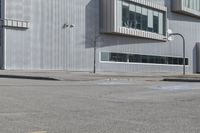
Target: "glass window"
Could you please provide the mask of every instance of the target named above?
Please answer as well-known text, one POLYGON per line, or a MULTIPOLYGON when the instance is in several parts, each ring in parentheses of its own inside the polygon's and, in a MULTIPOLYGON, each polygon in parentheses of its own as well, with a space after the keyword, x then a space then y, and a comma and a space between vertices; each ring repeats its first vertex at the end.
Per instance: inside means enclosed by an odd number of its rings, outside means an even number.
POLYGON ((197 5, 197 1, 195 0, 193 0, 193 9, 196 10, 197 10, 197 6, 195 5, 197 5))
POLYGON ((153 32, 153 10, 150 10, 149 8, 148 13, 148 27, 147 31, 153 32))
POLYGON ((148 63, 148 56, 144 55, 142 55, 141 58, 141 62, 144 63, 148 63))
POLYGON ((179 59, 177 58, 173 58, 173 64, 177 64, 178 66, 179 62, 179 59))
POLYGON ((184 5, 185 7, 189 7, 189 1, 188 0, 184 0, 184 5))
POLYGON ((148 13, 147 12, 147 8, 142 8, 142 19, 141 17, 142 21, 142 30, 145 30, 146 32, 147 29, 148 17, 147 18, 148 13))
POLYGON ((137 4, 137 5, 132 2, 128 2, 124 0, 118 0, 117 3, 117 21, 121 21, 122 22, 117 22, 117 26, 122 26, 127 28, 131 28, 140 30, 152 32, 163 35, 165 34, 165 12, 163 12, 149 8, 148 7, 137 4))
POLYGON ((183 0, 184 4, 185 7, 195 10, 200 11, 200 1, 198 0, 183 0))
POLYGON ((135 20, 135 5, 130 5, 129 19, 130 19, 129 25, 131 28, 135 28, 135 23, 136 25, 135 20))
POLYGON ((160 57, 156 56, 155 59, 155 63, 158 64, 160 63, 160 57))
POLYGON ((128 61, 127 54, 115 53, 111 53, 110 56, 110 61, 119 62, 127 62, 128 61))
POLYGON ((189 65, 189 59, 187 57, 185 60, 186 65, 189 65))
POLYGON ((141 62, 141 56, 139 55, 129 55, 129 62, 139 62, 137 63, 141 62))
POLYGON ((178 62, 179 60, 178 64, 183 64, 183 60, 184 61, 181 57, 180 59, 179 57, 178 62))
MULTIPOLYGON (((157 64, 161 64, 178 65, 183 65, 183 58, 171 57, 159 56, 145 55, 133 54, 117 53, 102 52, 101 55, 101 61, 105 61, 118 62, 122 62, 139 63, 146 63, 157 64)), ((189 63, 189 61, 187 57, 185 61, 186 63, 187 66, 189 63)))
POLYGON ((124 27, 129 27, 129 4, 125 2, 123 2, 122 9, 122 23, 124 27))
POLYGON ((158 33, 159 27, 159 15, 158 11, 154 11, 153 16, 153 32, 158 33))
POLYGON ((160 57, 160 63, 163 64, 167 64, 166 59, 166 57, 160 57))
POLYGON ((142 9, 141 6, 136 6, 136 29, 141 29, 141 13, 142 9))
POLYGON ((200 0, 197 0, 197 2, 196 7, 199 12, 200 10, 200 0))
POLYGON ((198 3, 199 10, 197 11, 200 11, 200 1, 198 0, 199 4, 198 3))
POLYGON ((117 26, 120 27, 122 26, 122 20, 123 22, 122 17, 122 2, 123 1, 119 0, 117 2, 117 26))
POLYGON ((173 64, 173 58, 171 57, 167 57, 167 60, 168 64, 173 64))
POLYGON ((193 5, 192 2, 193 4, 192 0, 189 0, 189 8, 193 9, 193 5))
POLYGON ((156 56, 149 56, 149 63, 156 63, 156 56))
POLYGON ((101 55, 101 61, 109 61, 109 60, 110 56, 109 58, 109 53, 107 52, 102 52, 101 55))
POLYGON ((159 34, 163 34, 164 32, 163 31, 164 25, 163 27, 164 24, 163 19, 164 21, 163 13, 160 12, 159 15, 159 25, 158 23, 159 29, 159 34))

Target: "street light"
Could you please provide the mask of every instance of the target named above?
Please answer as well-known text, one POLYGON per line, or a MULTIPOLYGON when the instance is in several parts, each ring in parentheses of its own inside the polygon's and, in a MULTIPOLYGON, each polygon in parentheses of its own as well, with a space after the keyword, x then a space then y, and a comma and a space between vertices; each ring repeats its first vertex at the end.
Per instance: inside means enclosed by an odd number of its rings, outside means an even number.
POLYGON ((94 42, 94 57, 93 64, 94 62, 93 67, 93 73, 96 74, 96 67, 97 61, 96 61, 97 47, 97 42, 100 37, 101 37, 100 33, 99 35, 95 35, 94 40, 93 44, 94 42))
POLYGON ((180 36, 183 40, 183 74, 185 77, 186 73, 186 58, 185 55, 186 57, 186 52, 185 47, 186 49, 185 43, 185 39, 183 35, 179 33, 169 33, 168 36, 169 39, 171 36, 180 36))

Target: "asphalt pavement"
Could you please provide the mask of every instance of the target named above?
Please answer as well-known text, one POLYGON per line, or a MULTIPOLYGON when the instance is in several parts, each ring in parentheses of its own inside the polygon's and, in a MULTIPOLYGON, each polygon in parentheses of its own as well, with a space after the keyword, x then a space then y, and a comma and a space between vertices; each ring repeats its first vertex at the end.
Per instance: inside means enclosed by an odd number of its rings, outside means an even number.
MULTIPOLYGON (((200 133, 200 83, 176 82, 166 82, 160 81, 160 76, 134 77, 128 78, 123 76, 110 79, 110 76, 96 76, 95 81, 91 75, 87 78, 83 78, 85 74, 71 74, 71 81, 68 75, 62 80, 38 80, 30 79, 8 78, 0 78, 0 133, 200 133)), ((59 77, 59 74, 47 73, 45 72, 41 75, 53 75, 59 77)), ((35 71, 32 76, 37 75, 35 71)), ((24 71, 28 75, 32 75, 29 73, 24 71)))

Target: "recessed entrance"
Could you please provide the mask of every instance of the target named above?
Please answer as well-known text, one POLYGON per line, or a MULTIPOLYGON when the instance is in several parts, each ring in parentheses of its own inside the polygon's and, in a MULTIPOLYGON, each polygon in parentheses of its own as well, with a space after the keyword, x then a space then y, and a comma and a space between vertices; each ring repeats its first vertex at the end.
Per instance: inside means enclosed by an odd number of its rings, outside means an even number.
POLYGON ((196 46, 196 72, 199 73, 200 73, 200 43, 197 43, 196 46))

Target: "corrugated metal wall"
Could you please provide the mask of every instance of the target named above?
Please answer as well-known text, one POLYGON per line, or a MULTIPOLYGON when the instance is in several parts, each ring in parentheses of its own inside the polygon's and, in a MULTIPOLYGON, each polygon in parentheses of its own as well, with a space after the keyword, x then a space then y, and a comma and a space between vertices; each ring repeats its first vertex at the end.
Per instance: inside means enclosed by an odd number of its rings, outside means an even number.
POLYGON ((93 66, 93 48, 88 46, 91 41, 86 42, 86 37, 92 37, 91 33, 87 32, 87 28, 88 28, 96 23, 94 19, 97 15, 94 13, 96 4, 95 1, 83 0, 17 0, 6 0, 6 18, 24 20, 30 20, 31 24, 31 28, 27 30, 13 29, 6 29, 6 69, 34 69, 59 70, 82 71, 92 71, 93 66), (64 24, 73 25, 76 27, 70 28, 63 28, 64 24))
MULTIPOLYGON (((2 26, 0 26, 0 69, 3 69, 4 65, 4 44, 3 46, 4 42, 4 31, 2 26)), ((4 1, 2 0, 0 0, 0 18, 3 19, 4 17, 4 1)), ((1 23, 2 25, 2 22, 1 23)))
MULTIPOLYGON (((26 69, 38 70, 42 69, 49 70, 87 71, 92 71, 93 67, 93 44, 95 32, 99 30, 99 18, 98 13, 99 9, 98 0, 6 0, 6 18, 25 20, 31 20, 31 28, 27 30, 10 29, 6 29, 6 44, 5 42, 6 50, 6 69, 26 69), (63 28, 64 23, 71 25, 72 24, 76 26, 73 28, 63 28)), ((108 51, 126 53, 132 53, 167 56, 182 56, 182 40, 178 38, 171 42, 163 42, 146 39, 116 35, 102 34, 98 39, 97 57, 101 51, 108 51)), ((172 13, 170 5, 171 5, 170 0, 150 0, 156 3, 166 5, 168 8, 168 22, 169 28, 176 32, 182 33, 186 37, 187 49, 187 56, 190 60, 190 66, 186 69, 192 73, 196 66, 195 61, 193 62, 195 47, 196 42, 200 41, 199 35, 200 31, 200 19, 183 15, 172 13)), ((108 63, 99 63, 99 59, 97 65, 98 71, 127 72, 148 72, 152 71, 159 72, 178 72, 182 70, 181 66, 152 65, 130 64, 108 63)))
MULTIPOLYGON (((182 57, 182 39, 176 36, 173 41, 169 42, 162 42, 139 38, 122 36, 112 35, 102 35, 103 37, 102 42, 98 43, 99 47, 98 51, 109 51, 121 53, 131 53, 135 54, 154 55, 167 56, 182 57)), ((181 33, 185 36, 186 42, 186 52, 189 59, 189 66, 187 66, 187 71, 191 73, 196 71, 196 55, 195 50, 196 52, 195 44, 200 41, 200 18, 191 17, 186 15, 178 14, 171 12, 171 0, 150 0, 153 2, 164 5, 168 7, 168 28, 175 32, 181 33)), ((140 64, 106 63, 99 63, 98 66, 99 71, 118 72, 182 72, 182 66, 166 65, 158 65, 140 64)))

